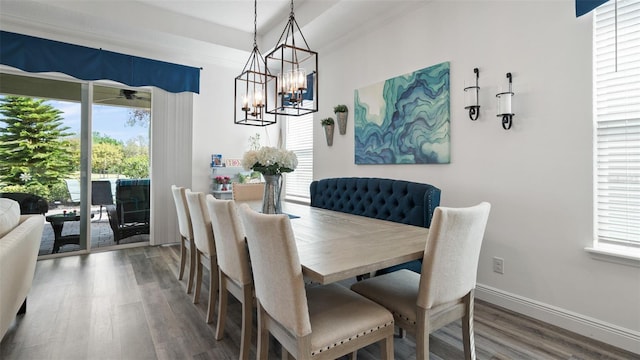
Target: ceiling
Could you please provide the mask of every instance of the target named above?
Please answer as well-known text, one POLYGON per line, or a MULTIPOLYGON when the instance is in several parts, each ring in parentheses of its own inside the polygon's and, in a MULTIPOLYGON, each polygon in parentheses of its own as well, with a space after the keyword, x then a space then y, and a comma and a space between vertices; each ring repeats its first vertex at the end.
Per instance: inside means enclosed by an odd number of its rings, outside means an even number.
MULTIPOLYGON (((90 46, 100 42, 107 49, 119 50, 129 48, 139 49, 141 53, 194 66, 203 66, 197 62, 205 59, 209 62, 244 63, 253 45, 254 2, 250 0, 0 0, 0 29, 24 33, 35 36, 47 37, 55 28, 56 40, 73 42, 77 44, 90 46)), ((310 47, 314 50, 329 45, 335 41, 381 25, 388 19, 424 5, 433 0, 294 0, 295 17, 310 47)), ((257 0, 258 44, 263 55, 276 46, 288 18, 291 4, 289 0, 257 0)))
MULTIPOLYGON (((148 6, 157 7, 175 13, 191 17, 237 30, 247 33, 253 33, 254 29, 254 0, 217 0, 213 1, 197 0, 137 0, 148 6)), ((259 33, 263 33, 271 29, 274 25, 286 20, 290 10, 290 0, 259 0, 257 3, 257 28, 259 33)), ((294 11, 301 6, 304 2, 310 0, 298 0, 294 2, 294 11)))

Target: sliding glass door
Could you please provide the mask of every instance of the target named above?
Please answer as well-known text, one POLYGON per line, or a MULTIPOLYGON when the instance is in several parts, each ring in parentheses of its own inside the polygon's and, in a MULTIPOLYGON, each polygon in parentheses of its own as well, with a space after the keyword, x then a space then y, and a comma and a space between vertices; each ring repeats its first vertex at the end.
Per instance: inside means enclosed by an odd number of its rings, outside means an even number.
POLYGON ((142 89, 134 89, 4 73, 0 73, 0 101, 2 112, 0 116, 0 155, 0 191, 3 196, 16 198, 35 212, 44 214, 46 220, 39 256, 109 247, 120 244, 139 243, 148 244, 150 216, 149 139, 151 123, 151 93, 142 89))
POLYGON ((147 91, 95 85, 93 89, 93 98, 91 130, 91 211, 94 217, 92 221, 92 248, 110 247, 117 244, 148 243, 150 230, 150 157, 151 93, 147 91))

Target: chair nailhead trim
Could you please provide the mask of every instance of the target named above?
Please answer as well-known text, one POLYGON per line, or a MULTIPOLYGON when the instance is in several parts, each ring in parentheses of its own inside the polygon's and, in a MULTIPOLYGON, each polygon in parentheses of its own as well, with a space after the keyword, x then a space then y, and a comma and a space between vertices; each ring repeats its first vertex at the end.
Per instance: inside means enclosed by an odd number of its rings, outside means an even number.
POLYGON ((344 339, 334 343, 334 344, 327 346, 311 352, 312 357, 313 356, 322 352, 333 348, 348 342, 352 340, 376 331, 382 328, 385 328, 389 326, 393 326, 394 322, 393 321, 386 323, 383 325, 367 330, 355 335, 355 337, 349 337, 348 339, 344 339))
POLYGON ((393 312, 394 317, 402 318, 404 320, 411 323, 411 324, 415 325, 417 322, 402 314, 395 312, 393 312))

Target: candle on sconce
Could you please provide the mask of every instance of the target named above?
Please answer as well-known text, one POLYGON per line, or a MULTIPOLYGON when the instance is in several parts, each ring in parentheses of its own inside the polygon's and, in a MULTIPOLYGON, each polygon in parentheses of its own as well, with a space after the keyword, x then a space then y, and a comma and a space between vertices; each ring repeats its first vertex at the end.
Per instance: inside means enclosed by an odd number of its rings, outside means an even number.
POLYGON ((465 109, 468 109, 469 118, 473 121, 477 120, 480 114, 479 93, 479 89, 480 89, 478 84, 479 72, 479 68, 474 68, 473 71, 475 75, 475 79, 465 79, 464 84, 464 101, 465 109))
POLYGON ((465 108, 469 108, 468 107, 477 105, 476 100, 476 95, 475 80, 474 82, 470 82, 465 80, 464 87, 465 96, 464 100, 464 104, 465 108))
POLYGON ((513 114, 512 109, 512 97, 514 94, 512 88, 512 76, 510 72, 505 75, 509 81, 508 90, 504 91, 500 87, 500 92, 496 95, 498 100, 498 115, 513 114))
POLYGON ((512 98, 514 94, 512 87, 512 75, 509 71, 506 75, 508 82, 508 91, 503 91, 500 88, 500 92, 496 96, 498 102, 497 105, 497 116, 501 118, 502 126, 504 130, 509 130, 512 126, 513 117, 514 115, 512 109, 512 98))
POLYGON ((498 104, 499 114, 511 114, 512 112, 511 100, 512 94, 507 92, 508 93, 501 93, 499 97, 498 98, 498 104))

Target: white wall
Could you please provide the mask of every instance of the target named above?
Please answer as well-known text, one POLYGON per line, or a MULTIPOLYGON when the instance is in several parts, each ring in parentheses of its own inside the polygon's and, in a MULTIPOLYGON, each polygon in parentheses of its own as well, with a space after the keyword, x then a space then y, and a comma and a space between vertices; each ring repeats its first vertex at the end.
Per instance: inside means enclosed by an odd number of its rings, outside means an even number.
POLYGON ((208 192, 211 180, 209 176, 211 172, 210 164, 211 160, 211 154, 223 154, 223 158, 228 159, 234 158, 241 159, 243 154, 249 147, 249 137, 259 133, 263 145, 277 146, 278 137, 278 126, 259 127, 234 124, 234 115, 233 111, 234 101, 234 81, 236 76, 240 75, 244 63, 238 63, 236 67, 232 68, 209 64, 204 65, 204 69, 201 73, 201 83, 200 94, 195 96, 194 100, 193 149, 193 178, 192 185, 194 191, 203 191, 208 192))
POLYGON ((493 205, 479 264, 478 279, 480 287, 494 291, 483 296, 515 308, 518 302, 546 309, 541 312, 529 309, 532 316, 543 317, 556 310, 563 313, 561 324, 571 328, 567 316, 596 323, 608 332, 621 328, 634 339, 604 339, 640 352, 637 344, 628 340, 640 340, 640 272, 638 268, 594 260, 583 250, 593 242, 592 203, 592 36, 591 16, 575 19, 573 1, 436 1, 371 29, 350 35, 342 42, 320 50, 320 89, 321 103, 314 134, 314 178, 345 176, 378 176, 430 183, 442 189, 442 206, 467 206, 486 200, 493 205), (347 135, 335 135, 333 147, 327 147, 318 119, 332 115, 333 104, 346 103, 352 112, 355 89, 445 61, 451 61, 451 165, 354 165, 353 114, 349 114, 347 135), (503 130, 496 114, 495 94, 507 85, 506 72, 513 73, 515 123, 510 131, 503 130), (464 108, 464 80, 472 79, 474 66, 480 69, 480 119, 471 122, 464 108), (492 272, 493 256, 504 258, 504 276, 492 272))

